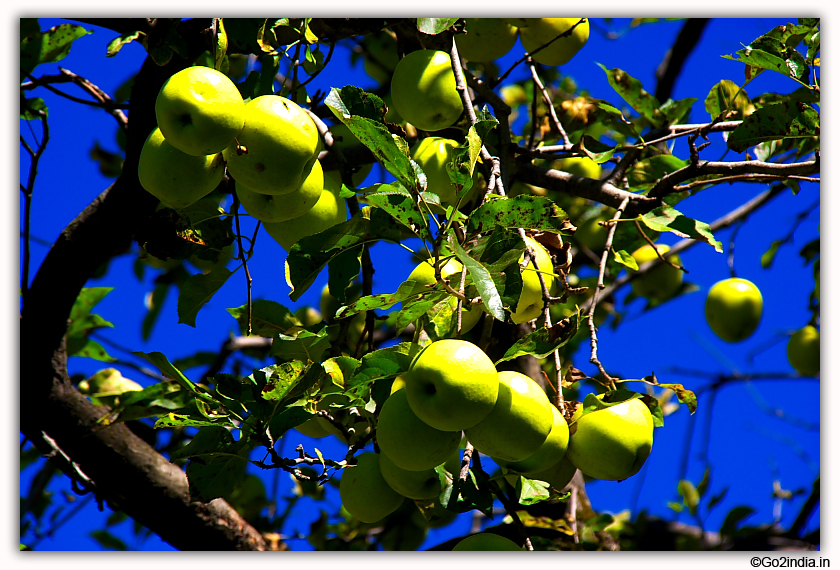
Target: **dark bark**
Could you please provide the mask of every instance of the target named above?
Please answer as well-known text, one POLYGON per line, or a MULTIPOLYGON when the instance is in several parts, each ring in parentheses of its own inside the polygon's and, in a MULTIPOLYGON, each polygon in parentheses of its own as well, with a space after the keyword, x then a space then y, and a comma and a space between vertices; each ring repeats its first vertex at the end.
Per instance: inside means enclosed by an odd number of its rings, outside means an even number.
MULTIPOLYGON (((206 504, 191 501, 185 474, 122 424, 103 428, 97 423, 104 410, 94 405, 75 389, 68 376, 65 338, 70 310, 80 291, 99 266, 130 245, 133 235, 155 209, 158 201, 142 189, 137 178, 137 165, 142 144, 155 126, 154 100, 165 79, 191 61, 175 57, 167 66, 159 67, 148 59, 139 73, 132 92, 129 135, 123 174, 64 229, 39 269, 24 299, 21 317, 21 354, 27 365, 25 375, 21 375, 20 409, 22 433, 45 453, 56 451, 42 435, 47 435, 94 485, 97 498, 123 511, 177 548, 187 550, 266 549, 263 538, 225 502, 219 499, 206 504)), ((178 31, 189 40, 193 58, 206 47, 202 31, 209 21, 194 20, 183 24, 178 31)), ((71 464, 62 461, 60 465, 70 477, 78 478, 71 464)))
POLYGON ((696 46, 709 20, 708 18, 688 18, 679 33, 674 44, 667 52, 656 73, 658 81, 655 96, 660 102, 664 102, 671 97, 674 86, 687 58, 696 46))

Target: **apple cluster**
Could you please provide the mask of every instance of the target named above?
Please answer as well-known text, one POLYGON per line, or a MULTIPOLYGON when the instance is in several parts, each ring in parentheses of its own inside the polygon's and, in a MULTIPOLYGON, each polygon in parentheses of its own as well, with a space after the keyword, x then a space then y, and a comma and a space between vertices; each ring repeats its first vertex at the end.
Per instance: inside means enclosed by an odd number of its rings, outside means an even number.
POLYGON ((341 499, 347 511, 363 522, 374 522, 394 512, 405 498, 435 500, 441 492, 441 480, 435 468, 442 465, 451 477, 457 477, 461 466, 459 449, 464 437, 480 452, 492 458, 510 475, 543 480, 560 490, 567 485, 577 469, 591 477, 610 480, 622 480, 638 473, 650 453, 653 441, 653 419, 646 405, 639 398, 607 403, 603 394, 586 411, 581 407, 571 419, 571 427, 564 416, 549 400, 544 390, 529 377, 514 371, 498 371, 488 356, 475 344, 460 339, 444 339, 429 344, 415 356, 407 372, 395 380, 390 394, 381 407, 375 436, 381 453, 363 453, 357 459, 357 465, 346 469, 340 484, 341 499))
MULTIPOLYGON (((384 36, 366 46, 378 62, 365 65, 370 74, 380 80, 384 79, 382 65, 394 67, 391 82, 391 96, 396 112, 404 119, 420 130, 432 132, 451 127, 463 113, 462 99, 457 90, 450 54, 442 50, 422 49, 408 53, 401 59, 397 58, 392 41, 384 36)), ((537 63, 550 66, 558 66, 567 63, 589 40, 589 21, 576 18, 465 18, 465 33, 454 36, 459 54, 467 60, 477 62, 490 62, 505 55, 511 50, 519 36, 523 45, 537 63)))
POLYGON ((234 83, 225 74, 204 66, 193 66, 177 72, 168 79, 157 96, 155 108, 158 126, 149 136, 141 152, 138 173, 141 185, 168 207, 179 209, 193 204, 213 191, 223 179, 226 170, 235 181, 236 195, 249 214, 262 222, 269 234, 288 250, 301 238, 321 231, 346 219, 345 204, 339 198, 340 184, 337 180, 326 178, 318 159, 322 144, 317 127, 307 112, 291 100, 275 95, 264 95, 245 101, 234 83))

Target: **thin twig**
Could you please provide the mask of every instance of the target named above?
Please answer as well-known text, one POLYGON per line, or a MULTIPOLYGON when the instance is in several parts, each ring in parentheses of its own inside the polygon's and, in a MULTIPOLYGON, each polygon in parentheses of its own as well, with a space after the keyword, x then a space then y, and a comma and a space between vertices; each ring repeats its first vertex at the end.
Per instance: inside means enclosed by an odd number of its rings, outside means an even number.
MULTIPOLYGON (((242 237, 240 225, 239 207, 240 203, 236 193, 234 190, 233 197, 232 211, 235 221, 236 232, 238 243, 238 259, 242 262, 245 272, 247 288, 247 304, 248 308, 247 329, 247 335, 252 336, 253 305, 252 302, 252 278, 247 263, 247 255, 242 243, 242 237)), ((253 249, 253 242, 251 245, 253 249)))
MULTIPOLYGON (((614 380, 606 371, 598 358, 598 342, 595 321, 595 310, 597 305, 599 293, 604 287, 604 277, 606 269, 606 264, 617 225, 613 223, 609 229, 604 250, 602 254, 599 266, 599 272, 597 284, 595 288, 589 310, 588 316, 590 332, 590 341, 591 351, 590 362, 596 365, 608 384, 615 390, 614 380)), ((622 203, 617 210, 612 219, 617 220, 621 217, 629 201, 629 196, 622 203)))
MULTIPOLYGON (((548 93, 537 72, 534 62, 528 57, 528 63, 533 81, 540 91, 549 111, 549 114, 555 127, 560 134, 563 141, 566 146, 570 146, 571 142, 558 117, 552 101, 548 93)), ((534 123, 536 116, 534 113, 534 123)))

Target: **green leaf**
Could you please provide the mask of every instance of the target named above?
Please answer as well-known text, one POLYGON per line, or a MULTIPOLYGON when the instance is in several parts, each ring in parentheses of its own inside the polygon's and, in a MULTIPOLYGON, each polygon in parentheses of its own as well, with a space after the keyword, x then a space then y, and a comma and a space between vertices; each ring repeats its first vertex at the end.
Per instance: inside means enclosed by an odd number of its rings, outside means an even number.
POLYGON ((416 197, 396 181, 391 184, 378 184, 376 192, 366 193, 365 198, 367 202, 386 211, 394 218, 422 239, 432 241, 433 237, 429 230, 427 218, 422 212, 416 197))
POLYGON ((687 98, 676 101, 669 99, 660 106, 659 111, 663 114, 668 125, 674 125, 683 122, 689 114, 693 105, 698 99, 696 98, 687 98))
POLYGON ((685 388, 682 384, 676 384, 658 383, 657 381, 657 385, 666 388, 673 390, 676 394, 680 402, 687 405, 691 414, 695 413, 698 405, 696 396, 694 392, 685 388))
POLYGON ((143 353, 145 352, 131 352, 137 356, 146 359, 157 367, 165 377, 175 381, 188 391, 193 393, 197 393, 196 385, 191 381, 178 369, 173 365, 163 353, 159 352, 143 353))
POLYGON ((756 512, 752 507, 746 506, 736 506, 728 513, 724 520, 720 529, 720 534, 727 536, 734 536, 740 523, 742 522, 756 512))
POLYGON ((645 91, 640 81, 636 79, 623 70, 615 68, 608 70, 604 65, 597 63, 606 73, 610 84, 621 97, 635 110, 652 124, 659 126, 665 122, 665 117, 659 109, 660 104, 656 97, 645 91))
POLYGON ((687 480, 684 479, 679 481, 678 486, 678 491, 683 500, 684 503, 692 515, 696 514, 697 508, 699 504, 700 496, 698 491, 694 484, 687 480))
POLYGON ((214 54, 214 69, 221 71, 224 63, 227 58, 228 42, 228 36, 225 27, 224 18, 219 18, 219 28, 216 38, 214 54))
POLYGON ((632 254, 625 250, 617 250, 613 247, 613 257, 616 262, 634 271, 638 270, 638 264, 636 260, 632 255, 632 254))
POLYGON ((89 313, 93 307, 103 300, 105 296, 114 289, 111 287, 95 287, 91 288, 82 288, 71 309, 67 333, 68 336, 73 336, 80 335, 99 328, 108 327, 113 327, 113 324, 103 319, 98 315, 89 313))
POLYGON ((206 274, 201 273, 190 276, 181 287, 178 302, 179 323, 184 323, 195 328, 197 314, 201 309, 218 291, 227 281, 233 273, 225 267, 221 266, 206 274))
POLYGON ((742 89, 734 82, 730 80, 722 80, 711 89, 705 100, 705 108, 709 114, 711 119, 715 119, 725 111, 733 111, 736 113, 726 120, 740 120, 744 118, 752 107, 752 103, 746 91, 742 89))
POLYGON ((740 62, 752 68, 775 71, 796 80, 807 82, 810 70, 803 55, 794 48, 799 41, 788 42, 792 32, 780 26, 761 36, 739 51, 734 55, 727 55, 721 56, 727 59, 740 62))
POLYGON ((68 55, 73 42, 81 37, 93 33, 80 25, 68 24, 61 24, 42 33, 34 27, 32 19, 21 19, 21 67, 20 74, 22 82, 27 74, 31 74, 38 65, 60 61, 68 55))
POLYGON ((366 296, 361 298, 338 310, 336 314, 336 318, 343 319, 367 311, 377 309, 389 309, 394 305, 403 301, 413 296, 413 290, 415 285, 415 281, 407 281, 402 283, 395 293, 366 296))
POLYGON ((417 28, 420 32, 431 35, 436 35, 441 33, 449 28, 457 22, 458 18, 417 18, 417 28))
POLYGON ((319 332, 315 333, 305 330, 300 331, 293 335, 278 334, 272 345, 271 354, 283 360, 300 360, 306 362, 319 362, 323 354, 330 346, 327 327, 323 327, 319 332))
POLYGON ((118 360, 110 356, 107 352, 100 344, 93 340, 82 337, 76 337, 72 339, 68 339, 68 356, 85 357, 91 358, 95 360, 106 362, 115 362, 118 360))
POLYGON ((607 527, 615 522, 615 519, 611 513, 602 513, 587 520, 585 526, 593 532, 603 532, 607 527))
POLYGON ((538 480, 533 480, 522 476, 519 480, 517 487, 520 487, 519 492, 519 504, 526 506, 532 505, 550 499, 550 484, 546 482, 538 480))
POLYGON ((384 122, 386 105, 378 96, 371 94, 351 85, 338 90, 333 88, 324 102, 337 118, 348 127, 356 138, 371 150, 374 155, 383 165, 406 188, 421 191, 417 165, 410 157, 410 153, 407 143, 401 137, 391 134, 384 122))
POLYGON ((42 98, 22 98, 21 103, 20 118, 28 121, 39 120, 42 118, 48 118, 48 107, 42 98))
POLYGON ((820 120, 819 113, 812 107, 800 101, 789 101, 763 106, 745 118, 741 124, 731 132, 727 141, 729 148, 740 153, 762 142, 780 139, 807 139, 819 136, 819 126, 820 120))
POLYGON ((662 232, 668 231, 684 238, 690 238, 704 242, 714 247, 717 252, 723 253, 722 244, 715 239, 707 223, 689 218, 670 206, 663 206, 654 209, 639 218, 646 226, 655 231, 662 232))
POLYGON ((494 195, 470 214, 467 225, 467 230, 470 235, 488 232, 497 226, 513 229, 522 228, 538 230, 570 235, 571 231, 566 213, 551 200, 545 197, 528 195, 519 195, 512 198, 494 195))
MULTIPOLYGON (((293 327, 302 326, 291 310, 275 301, 260 299, 252 302, 252 334, 266 338, 273 338, 280 333, 285 333, 293 327)), ((227 309, 228 313, 232 315, 238 322, 241 334, 247 334, 248 310, 247 304, 240 307, 227 309)))
POLYGON ((267 400, 272 401, 282 401, 308 370, 310 366, 299 360, 275 365, 260 369, 259 373, 264 375, 266 384, 262 391, 262 397, 267 400))
POLYGON ((400 227, 388 213, 377 208, 370 211, 362 210, 349 220, 336 225, 316 235, 305 237, 297 242, 287 256, 287 280, 292 289, 290 297, 295 302, 311 286, 323 268, 340 254, 360 247, 364 244, 382 240, 398 243, 402 236, 400 227))
POLYGON ((526 335, 511 346, 502 358, 498 360, 496 364, 530 354, 538 358, 544 358, 555 351, 559 347, 563 346, 573 338, 579 327, 579 314, 574 319, 570 318, 557 322, 549 328, 543 327, 526 335))
POLYGON ((89 536, 97 542, 103 550, 108 550, 127 551, 129 549, 126 543, 106 530, 97 530, 89 532, 89 536))
POLYGON ((456 238, 451 240, 449 244, 455 254, 461 262, 467 269, 484 303, 486 310, 495 318, 501 321, 505 320, 504 308, 496 286, 490 273, 483 265, 472 258, 467 253, 460 245, 456 238))
POLYGON ((128 32, 121 35, 110 42, 107 47, 106 57, 115 57, 124 46, 132 42, 141 38, 141 31, 134 31, 132 32, 128 32))
POLYGON ((775 240, 761 257, 761 266, 765 269, 769 269, 772 265, 779 248, 784 242, 784 240, 775 240))
POLYGON ((200 429, 186 446, 173 450, 170 454, 171 460, 185 459, 200 456, 207 456, 207 460, 212 456, 220 454, 238 453, 241 446, 233 437, 227 429, 219 426, 207 426, 200 429))
POLYGON ((233 492, 238 482, 244 478, 248 462, 247 458, 248 452, 247 447, 243 445, 238 451, 233 452, 236 447, 232 446, 232 453, 218 456, 204 462, 193 459, 187 466, 186 470, 191 498, 205 503, 233 492))

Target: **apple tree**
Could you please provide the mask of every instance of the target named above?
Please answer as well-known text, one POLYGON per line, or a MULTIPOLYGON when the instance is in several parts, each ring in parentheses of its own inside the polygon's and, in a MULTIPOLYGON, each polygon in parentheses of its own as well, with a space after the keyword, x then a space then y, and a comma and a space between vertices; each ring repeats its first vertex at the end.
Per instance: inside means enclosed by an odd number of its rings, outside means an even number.
MULTIPOLYGON (((38 19, 23 19, 21 25, 21 215, 20 344, 27 363, 20 376, 21 468, 38 472, 21 492, 21 548, 32 549, 75 514, 71 503, 86 497, 108 513, 93 536, 104 549, 127 547, 109 528, 130 517, 137 537, 153 535, 183 550, 415 550, 530 550, 811 549, 819 545, 819 529, 804 532, 819 503, 819 474, 793 491, 777 486, 772 500, 799 510, 791 523, 744 524, 753 507, 731 504, 721 525, 709 529, 709 516, 725 499, 710 462, 701 477, 688 476, 691 435, 681 446, 680 472, 652 473, 645 463, 673 422, 692 422, 725 386, 761 378, 733 367, 725 373, 670 368, 665 355, 646 349, 643 373, 610 354, 611 345, 643 346, 631 317, 647 324, 643 336, 666 335, 683 316, 675 308, 684 298, 707 296, 703 266, 688 263, 696 249, 717 255, 733 280, 705 306, 712 332, 727 343, 751 337, 763 316, 780 310, 735 268, 736 237, 749 219, 776 202, 800 214, 767 230, 761 266, 781 281, 787 274, 773 259, 792 249, 795 234, 819 207, 819 20, 804 18, 734 41, 741 46, 704 66, 734 66, 743 80, 719 79, 691 97, 673 100, 674 85, 709 22, 632 20, 630 27, 680 26, 651 83, 605 61, 589 62, 609 91, 591 91, 592 77, 566 75, 566 64, 585 57, 590 35, 619 35, 612 19, 304 18, 115 19, 67 21, 46 29, 38 19), (60 190, 39 184, 49 166, 56 97, 109 115, 121 150, 90 153, 102 173, 113 179, 58 235, 37 267, 31 260, 39 201, 60 190), (112 40, 90 70, 142 46, 144 60, 122 87, 109 94, 81 72, 58 66, 95 28, 112 40), (667 486, 677 497, 667 506, 682 522, 643 512, 614 513, 587 493, 600 480, 667 486), (126 282, 146 289, 146 306, 134 332, 120 332, 96 306, 126 282), (304 503, 319 512, 293 537, 286 522, 304 503), (177 348, 185 329, 200 331, 204 347, 187 355, 177 348), (779 92, 751 90, 767 75, 782 80, 779 92), (280 475, 294 482, 289 496, 267 488, 280 475), (150 336, 169 330, 167 343, 146 349, 150 336), (177 321, 162 308, 169 295, 177 298, 177 321), (377 277, 405 269, 391 287, 377 277)), ((819 378, 819 237, 799 252, 814 280, 801 300, 808 317, 770 344, 789 355, 790 367, 765 377, 808 382, 819 378)))

